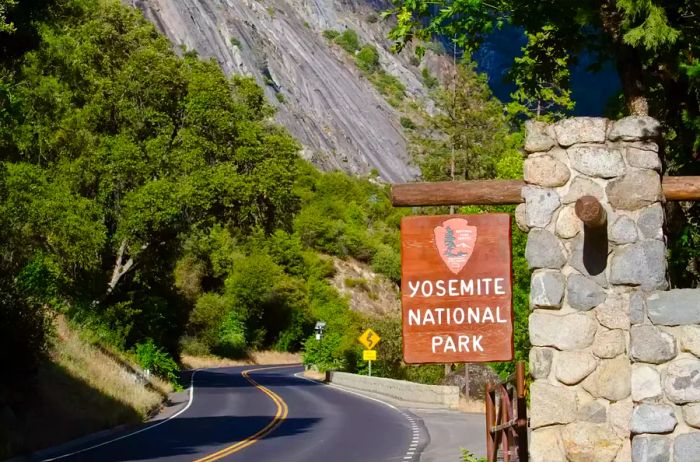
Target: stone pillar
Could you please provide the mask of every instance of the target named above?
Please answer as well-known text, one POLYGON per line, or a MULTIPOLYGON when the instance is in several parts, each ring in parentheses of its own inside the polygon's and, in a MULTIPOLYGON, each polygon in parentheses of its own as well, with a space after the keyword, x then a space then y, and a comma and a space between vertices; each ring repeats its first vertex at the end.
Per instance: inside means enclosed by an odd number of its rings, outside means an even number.
MULTIPOLYGON (((655 139, 659 132, 659 123, 649 117, 629 117, 614 122, 601 118, 584 118, 566 119, 550 126, 535 121, 529 124, 525 147, 528 154, 524 169, 524 204, 518 207, 516 218, 520 227, 529 232, 526 256, 533 273, 531 282, 529 330, 531 343, 530 370, 534 380, 531 386, 531 457, 533 462, 580 461, 630 462, 633 451, 633 433, 666 433, 671 431, 671 408, 634 403, 642 398, 636 388, 656 387, 655 401, 660 395, 657 366, 636 364, 640 356, 645 362, 666 361, 675 353, 665 332, 648 324, 643 305, 649 293, 667 288, 660 163, 655 139), (585 195, 595 196, 607 211, 607 225, 596 229, 585 229, 573 210, 575 201, 585 195)), ((649 452, 667 446, 672 437, 662 436, 664 443, 657 443, 656 436, 634 438, 634 450, 649 452)), ((668 460, 644 457, 633 460, 668 460)))

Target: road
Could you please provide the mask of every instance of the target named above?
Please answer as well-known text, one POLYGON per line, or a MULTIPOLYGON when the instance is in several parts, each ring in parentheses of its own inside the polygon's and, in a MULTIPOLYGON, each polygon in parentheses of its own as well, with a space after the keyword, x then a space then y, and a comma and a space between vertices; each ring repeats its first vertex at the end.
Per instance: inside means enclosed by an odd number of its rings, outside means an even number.
POLYGON ((188 406, 169 419, 150 423, 123 435, 113 435, 44 459, 64 462, 87 461, 113 462, 122 461, 278 461, 293 462, 324 461, 343 462, 372 461, 418 461, 420 427, 411 414, 381 403, 296 376, 303 369, 298 366, 259 367, 247 366, 197 371, 191 379, 192 387, 188 406))

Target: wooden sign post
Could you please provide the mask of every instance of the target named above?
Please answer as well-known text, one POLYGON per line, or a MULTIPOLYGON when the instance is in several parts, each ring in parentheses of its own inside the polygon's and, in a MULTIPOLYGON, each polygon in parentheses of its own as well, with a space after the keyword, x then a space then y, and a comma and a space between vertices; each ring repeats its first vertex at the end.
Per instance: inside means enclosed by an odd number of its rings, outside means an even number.
POLYGON ((403 217, 401 225, 402 253, 402 306, 404 359, 406 363, 446 363, 508 361, 513 359, 511 223, 510 214, 480 214, 475 215, 421 216, 403 217))

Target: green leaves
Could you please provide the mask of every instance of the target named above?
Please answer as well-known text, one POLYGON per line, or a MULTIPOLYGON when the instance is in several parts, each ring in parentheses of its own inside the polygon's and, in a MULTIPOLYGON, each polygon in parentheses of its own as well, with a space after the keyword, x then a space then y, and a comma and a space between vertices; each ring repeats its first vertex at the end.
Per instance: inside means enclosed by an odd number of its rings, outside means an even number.
POLYGON ((677 42, 681 35, 679 30, 670 25, 665 8, 657 4, 652 0, 617 0, 617 7, 623 13, 622 28, 624 42, 636 48, 642 48, 648 51, 656 52, 661 49, 668 48, 677 42))
POLYGON ((571 98, 570 83, 569 56, 558 28, 552 25, 546 25, 535 33, 527 33, 528 44, 522 48, 523 55, 515 58, 514 64, 510 71, 510 76, 517 86, 517 90, 511 95, 513 102, 508 105, 508 111, 513 115, 523 115, 530 118, 552 121, 564 116, 574 108, 574 102, 571 98))
POLYGON ((415 133, 411 138, 410 150, 426 181, 439 181, 455 179, 467 180, 493 177, 498 160, 505 150, 505 143, 509 129, 502 104, 491 94, 485 76, 477 74, 474 63, 464 61, 458 65, 454 78, 447 88, 442 88, 433 93, 440 111, 428 119, 428 130, 415 133))

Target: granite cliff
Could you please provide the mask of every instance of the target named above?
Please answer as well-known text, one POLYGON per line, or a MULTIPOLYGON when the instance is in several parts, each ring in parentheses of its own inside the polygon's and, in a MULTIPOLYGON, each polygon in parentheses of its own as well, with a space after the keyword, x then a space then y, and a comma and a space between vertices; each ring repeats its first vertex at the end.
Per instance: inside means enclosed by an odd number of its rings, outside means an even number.
MULTIPOLYGON (((378 12, 387 5, 379 1, 355 0, 123 0, 128 4, 139 8, 178 48, 195 50, 200 56, 217 60, 227 74, 251 75, 264 87, 269 99, 278 109, 277 118, 304 146, 303 155, 323 170, 339 169, 355 174, 366 174, 375 169, 385 181, 395 182, 408 180, 417 176, 417 170, 410 165, 404 131, 400 123, 400 111, 390 105, 357 67, 352 56, 339 47, 331 44, 321 33, 326 30, 354 29, 363 43, 370 43, 377 48, 382 69, 399 80, 405 88, 406 97, 415 106, 431 108, 418 68, 407 53, 398 56, 388 52, 389 42, 385 39, 389 25, 378 17, 378 12)), ((446 64, 433 54, 427 62, 436 73, 446 64)))

